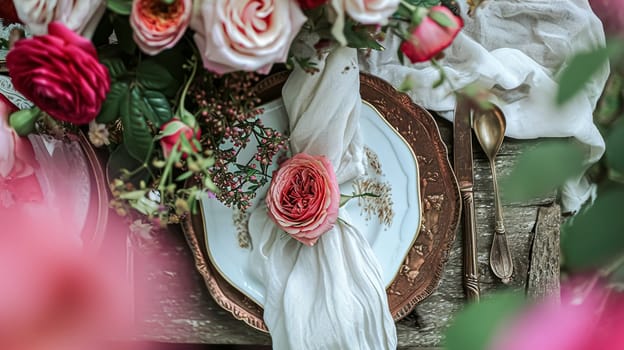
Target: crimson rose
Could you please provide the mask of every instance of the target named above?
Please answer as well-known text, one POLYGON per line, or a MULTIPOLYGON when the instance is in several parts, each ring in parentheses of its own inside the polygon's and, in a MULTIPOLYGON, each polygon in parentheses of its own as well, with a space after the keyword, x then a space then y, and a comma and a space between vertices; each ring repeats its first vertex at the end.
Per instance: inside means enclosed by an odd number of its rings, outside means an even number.
POLYGON ((298 2, 302 9, 312 9, 327 3, 328 0, 298 0, 298 2))
POLYGON ((110 80, 107 68, 99 62, 95 48, 91 42, 73 32, 59 22, 52 22, 48 28, 48 34, 18 41, 6 57, 7 67, 15 88, 27 98, 53 118, 77 124, 87 124, 97 116, 110 88, 110 80))

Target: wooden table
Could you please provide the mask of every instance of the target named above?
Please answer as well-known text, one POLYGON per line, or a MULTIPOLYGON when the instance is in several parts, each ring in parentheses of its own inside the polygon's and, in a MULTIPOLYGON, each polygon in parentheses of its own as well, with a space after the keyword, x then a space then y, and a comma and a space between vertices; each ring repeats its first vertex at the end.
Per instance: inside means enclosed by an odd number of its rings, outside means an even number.
MULTIPOLYGON (((135 275, 138 295, 144 296, 136 299, 137 321, 140 330, 139 339, 173 343, 237 344, 270 344, 269 336, 247 326, 216 305, 208 293, 199 274, 195 271, 193 259, 181 233, 177 232, 157 233, 157 243, 144 247, 135 254, 135 275), (141 263, 153 257, 162 263, 158 265, 141 263)), ((559 289, 559 236, 560 208, 555 203, 555 193, 528 202, 504 205, 505 223, 514 259, 515 270, 512 282, 507 286, 497 281, 490 271, 488 259, 494 224, 494 212, 491 176, 486 159, 475 139, 475 201, 477 217, 479 264, 482 298, 496 291, 509 289, 526 291, 530 296, 537 296, 559 289)), ((397 325, 399 344, 402 348, 428 348, 440 346, 445 328, 455 313, 461 309, 465 302, 462 286, 462 272, 461 225, 439 286, 431 296, 417 306, 414 311, 397 325)), ((509 173, 520 152, 527 147, 534 145, 536 141, 520 141, 507 139, 496 162, 501 178, 509 173)), ((443 138, 450 150, 452 143, 451 123, 437 119, 443 138)))

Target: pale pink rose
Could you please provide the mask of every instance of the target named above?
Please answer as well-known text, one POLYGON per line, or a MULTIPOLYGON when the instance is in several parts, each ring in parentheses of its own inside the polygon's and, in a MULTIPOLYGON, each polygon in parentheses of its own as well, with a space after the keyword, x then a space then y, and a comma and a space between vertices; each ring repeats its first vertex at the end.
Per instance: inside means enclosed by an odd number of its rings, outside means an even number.
POLYGON ((325 156, 313 156, 303 153, 299 153, 284 162, 274 174, 271 183, 266 199, 269 215, 279 227, 296 239, 309 246, 314 245, 321 235, 331 229, 338 217, 340 194, 335 174, 331 163, 325 156))
POLYGON ((463 26, 463 20, 459 17, 454 15, 447 7, 441 6, 436 6, 430 9, 429 15, 424 18, 421 23, 412 29, 410 38, 402 43, 400 47, 401 51, 407 56, 412 63, 428 61, 433 58, 450 45, 461 30, 463 26), (437 13, 446 17, 451 20, 452 25, 447 27, 441 25, 431 18, 431 13, 437 13))
POLYGON ((61 22, 69 29, 83 36, 90 38, 93 34, 100 20, 106 9, 106 1, 102 0, 14 0, 14 4, 18 15, 20 19, 29 29, 32 34, 37 35, 43 35, 48 33, 48 25, 53 22, 61 22))
POLYGON ((24 137, 20 137, 9 124, 9 116, 15 109, 13 105, 2 95, 0 95, 0 210, 2 210, 2 203, 8 201, 10 203, 18 201, 23 202, 37 201, 42 198, 41 188, 36 178, 35 171, 39 166, 36 160, 33 148, 28 139, 24 137))
POLYGON ((201 54, 205 68, 218 74, 241 70, 250 71, 257 71, 263 74, 267 74, 274 63, 285 62, 287 58, 291 43, 306 20, 297 2, 293 0, 206 0, 196 2, 191 27, 196 33, 194 38, 201 54))
MULTIPOLYGON (((493 341, 490 350, 591 350, 595 349, 606 350, 620 350, 624 348, 624 295, 609 290, 599 285, 588 294, 584 292, 588 289, 583 289, 583 293, 567 298, 551 298, 537 303, 514 320, 506 324, 493 341)), ((563 296, 568 287, 563 286, 563 296)))
POLYGON ((176 0, 169 5, 163 4, 162 0, 134 0, 130 19, 130 23, 133 29, 133 36, 135 41, 141 50, 150 55, 155 55, 166 49, 172 48, 181 38, 184 34, 190 22, 193 4, 191 0, 176 0))
POLYGON ((345 9, 348 15, 358 22, 365 24, 376 24, 383 25, 387 24, 389 18, 398 8, 400 0, 343 0, 345 9))

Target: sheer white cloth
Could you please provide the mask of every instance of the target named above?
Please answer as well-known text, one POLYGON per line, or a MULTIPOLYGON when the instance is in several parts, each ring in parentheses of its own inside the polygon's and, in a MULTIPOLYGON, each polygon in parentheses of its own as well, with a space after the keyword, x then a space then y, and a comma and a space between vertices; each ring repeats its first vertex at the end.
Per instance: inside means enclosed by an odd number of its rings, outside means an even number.
MULTIPOLYGON (((253 248, 250 260, 257 278, 264 282, 266 299, 264 307, 264 319, 271 333, 274 349, 364 349, 379 350, 396 348, 396 330, 388 305, 380 267, 368 242, 356 228, 348 224, 349 218, 345 210, 340 211, 340 221, 312 247, 305 246, 295 240, 286 237, 267 215, 266 206, 262 205, 251 213, 249 225, 253 248)), ((364 173, 362 142, 359 131, 360 106, 359 73, 355 49, 342 48, 331 53, 324 62, 319 62, 320 73, 311 76, 298 68, 292 73, 283 89, 283 96, 291 133, 291 149, 294 153, 303 152, 314 155, 324 155, 330 159, 335 169, 340 184, 364 173)))
MULTIPOLYGON (((387 80, 397 88, 410 75, 417 87, 409 93, 413 100, 427 108, 442 112, 443 116, 452 120, 455 101, 452 91, 476 82, 493 89, 507 118, 507 137, 526 139, 541 137, 573 137, 586 146, 586 157, 588 165, 598 160, 604 152, 604 142, 592 120, 592 114, 608 75, 608 65, 604 66, 581 93, 563 107, 557 107, 554 102, 557 89, 557 76, 576 52, 604 45, 605 38, 601 22, 593 13, 586 0, 508 0, 488 1, 472 19, 466 15, 467 8, 465 0, 459 0, 466 26, 451 46, 445 51, 446 57, 440 61, 452 83, 433 90, 430 85, 439 78, 438 71, 429 64, 401 65, 396 56, 399 39, 390 35, 385 44, 386 50, 372 53, 361 60, 362 69, 387 80)), ((562 203, 565 211, 576 211, 593 192, 593 187, 582 177, 566 184, 562 190, 562 203)))

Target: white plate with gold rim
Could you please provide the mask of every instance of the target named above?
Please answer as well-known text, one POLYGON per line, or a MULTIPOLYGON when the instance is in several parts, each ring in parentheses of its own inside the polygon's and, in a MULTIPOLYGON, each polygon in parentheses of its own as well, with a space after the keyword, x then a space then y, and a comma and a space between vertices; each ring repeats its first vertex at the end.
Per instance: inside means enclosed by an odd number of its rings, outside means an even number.
MULTIPOLYGON (((362 232, 370 244, 382 268, 382 276, 386 287, 392 283, 415 240, 420 229, 421 213, 418 164, 412 149, 399 133, 369 104, 363 101, 361 120, 362 135, 366 146, 368 162, 367 174, 340 187, 342 194, 351 194, 355 192, 373 192, 382 195, 378 198, 365 198, 351 200, 346 206, 352 224, 362 232)), ((233 286, 260 306, 264 306, 265 296, 263 283, 255 278, 251 271, 250 250, 254 246, 245 246, 248 238, 245 231, 246 215, 227 207, 216 200, 204 198, 201 207, 207 253, 212 265, 233 286)), ((263 105, 264 112, 261 116, 264 124, 278 130, 283 131, 287 128, 287 117, 281 99, 263 105)), ((268 185, 258 189, 257 196, 250 211, 265 197, 268 185)), ((253 143, 240 153, 242 157, 247 157, 256 148, 253 143)))

